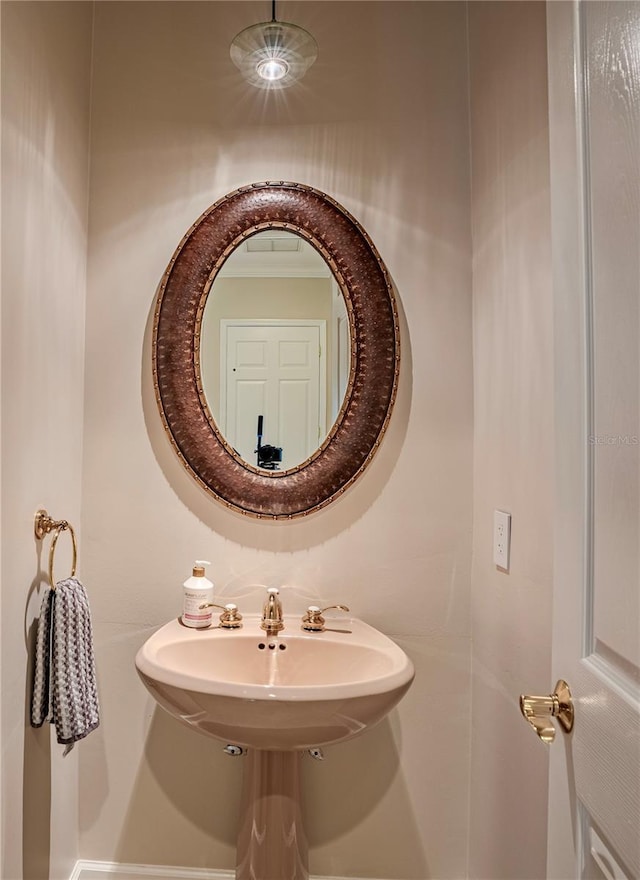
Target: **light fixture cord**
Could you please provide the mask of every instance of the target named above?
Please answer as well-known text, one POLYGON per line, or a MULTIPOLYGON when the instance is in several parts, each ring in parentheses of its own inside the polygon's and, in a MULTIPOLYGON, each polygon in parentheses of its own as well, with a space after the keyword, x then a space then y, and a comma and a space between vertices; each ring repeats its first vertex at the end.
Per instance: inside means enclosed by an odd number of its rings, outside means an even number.
POLYGON ((272 0, 272 16, 271 21, 274 22, 276 21, 276 0, 272 0))

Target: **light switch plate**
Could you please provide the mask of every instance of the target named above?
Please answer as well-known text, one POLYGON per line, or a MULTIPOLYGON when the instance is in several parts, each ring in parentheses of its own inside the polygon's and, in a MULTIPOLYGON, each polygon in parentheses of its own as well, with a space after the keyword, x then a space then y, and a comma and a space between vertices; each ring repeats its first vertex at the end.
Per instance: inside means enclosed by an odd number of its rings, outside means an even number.
POLYGON ((493 556, 494 564, 502 570, 509 571, 510 557, 511 519, 511 514, 500 510, 494 510, 493 547, 493 556))

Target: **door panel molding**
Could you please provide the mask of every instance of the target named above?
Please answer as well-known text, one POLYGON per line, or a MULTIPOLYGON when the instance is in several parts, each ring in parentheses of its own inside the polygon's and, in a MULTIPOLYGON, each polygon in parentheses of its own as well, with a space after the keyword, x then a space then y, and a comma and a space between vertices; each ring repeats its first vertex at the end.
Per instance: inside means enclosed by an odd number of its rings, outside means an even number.
MULTIPOLYGON (((603 156, 601 139, 597 158, 592 151, 593 137, 606 122, 607 107, 592 116, 591 93, 596 76, 610 77, 607 66, 589 70, 602 55, 602 46, 613 52, 608 23, 628 13, 630 3, 549 3, 547 9, 554 304, 556 463, 554 585, 553 677, 569 680, 577 713, 573 732, 563 740, 564 748, 552 747, 550 757, 548 844, 548 878, 585 877, 606 856, 593 854, 594 828, 615 862, 629 878, 640 876, 640 703, 632 672, 616 653, 616 644, 603 647, 597 636, 600 620, 594 617, 595 600, 607 602, 607 585, 593 563, 596 534, 596 477, 600 459, 595 439, 597 406, 596 341, 595 317, 604 300, 618 295, 617 284, 609 279, 606 221, 620 222, 614 215, 602 222, 600 202, 594 204, 594 173, 597 177, 598 196, 605 192, 616 154, 603 156), (599 232, 594 238, 594 219, 599 232)), ((600 97, 607 94, 609 79, 600 83, 600 97)), ((611 176, 611 190, 620 183, 611 176)), ((637 589, 637 584, 627 583, 627 590, 637 589)))

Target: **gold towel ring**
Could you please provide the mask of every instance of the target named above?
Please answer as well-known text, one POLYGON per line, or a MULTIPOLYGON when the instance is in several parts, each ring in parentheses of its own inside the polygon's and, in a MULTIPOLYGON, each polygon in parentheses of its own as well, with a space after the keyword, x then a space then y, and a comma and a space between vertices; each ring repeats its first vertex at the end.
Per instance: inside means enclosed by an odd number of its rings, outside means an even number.
POLYGON ((72 563, 71 577, 75 576, 77 564, 77 543, 75 533, 73 528, 69 522, 65 520, 56 521, 51 518, 46 510, 42 509, 37 511, 35 516, 34 529, 36 537, 41 541, 45 535, 55 530, 55 532, 50 547, 48 573, 51 588, 55 590, 56 582, 54 579, 54 561, 56 544, 60 535, 63 531, 69 531, 72 541, 72 550, 73 554, 72 563))

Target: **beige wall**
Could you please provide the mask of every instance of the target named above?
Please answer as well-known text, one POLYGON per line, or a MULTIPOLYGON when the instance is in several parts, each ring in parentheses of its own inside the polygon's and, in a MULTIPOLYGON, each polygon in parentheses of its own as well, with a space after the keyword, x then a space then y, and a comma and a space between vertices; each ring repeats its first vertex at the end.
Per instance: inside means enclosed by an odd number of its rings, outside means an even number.
MULTIPOLYGON (((4 880, 68 878, 77 855, 77 749, 64 759, 49 726, 34 732, 28 725, 27 712, 30 684, 28 653, 39 605, 39 589, 47 564, 48 544, 40 558, 33 533, 33 515, 44 504, 54 516, 68 519, 80 530, 80 512, 83 417, 83 374, 86 277, 90 58, 92 9, 90 4, 4 2, 2 6, 2 587, 2 745, 3 857, 0 874, 4 880)), ((63 569, 70 563, 63 537, 55 562, 63 569)), ((85 570, 81 553, 80 574, 85 570)))
POLYGON ((184 731, 155 709, 133 673, 134 652, 152 630, 179 611, 180 585, 196 555, 211 558, 218 592, 253 610, 261 603, 255 584, 281 585, 287 610, 298 610, 311 599, 340 600, 399 640, 417 663, 417 683, 391 719, 363 738, 327 751, 328 761, 304 764, 312 872, 330 875, 458 878, 466 876, 468 839, 472 879, 544 876, 546 816, 546 752, 518 716, 516 695, 549 684, 551 564, 551 332, 544 3, 470 3, 475 439, 475 477, 472 485, 470 254, 465 4, 459 3, 333 3, 289 2, 286 15, 315 32, 322 53, 300 90, 265 108, 265 95, 241 87, 226 54, 235 31, 264 14, 260 3, 98 3, 96 9, 84 457, 81 482, 87 172, 91 3, 4 3, 2 7, 3 72, 2 675, 3 880, 69 876, 78 830, 84 858, 219 867, 232 866, 241 762, 225 759, 216 743, 184 731), (175 246, 195 218, 225 192, 255 179, 297 179, 331 193, 365 225, 390 269, 403 309, 403 370, 397 407, 384 445, 368 472, 339 503, 301 523, 253 523, 227 511, 200 492, 176 461, 160 427, 151 389, 149 335, 154 292, 175 246), (103 712, 103 726, 63 761, 48 732, 25 730, 27 659, 23 625, 30 631, 37 609, 37 558, 31 530, 33 513, 40 504, 78 524, 82 493, 80 572, 93 600, 103 712), (513 512, 512 569, 498 574, 491 562, 492 510, 498 506, 513 512), (471 485, 474 491, 473 638, 473 743, 469 810, 471 485), (76 802, 78 753, 81 772, 79 813, 76 802))
POLYGON ((304 762, 312 872, 316 874, 406 878, 465 877, 468 804, 472 417, 468 115, 464 3, 290 2, 286 15, 315 33, 321 56, 298 90, 269 96, 241 85, 227 50, 234 33, 265 15, 263 3, 97 3, 94 44, 90 265, 87 328, 85 447, 83 490, 83 567, 94 607, 104 724, 81 751, 80 831, 83 858, 220 867, 232 866, 241 763, 224 757, 220 745, 181 728, 153 705, 134 673, 134 653, 151 631, 180 611, 180 586, 196 557, 210 558, 219 596, 236 597, 242 609, 258 609, 263 595, 252 584, 281 585, 285 610, 298 611, 312 598, 346 602, 357 614, 397 638, 418 667, 415 685, 390 720, 359 740, 328 750, 326 762, 304 762), (367 229, 390 269, 403 307, 403 366, 397 406, 384 444, 369 470, 339 502, 303 521, 264 524, 239 517, 203 494, 175 458, 161 428, 151 388, 149 331, 155 291, 173 250, 191 224, 213 201, 242 184, 267 179, 296 180, 320 188, 341 202, 367 229))
POLYGON ((472 165, 474 408, 474 534, 472 588, 473 644, 473 711, 471 781, 470 878, 490 880, 545 877, 546 867, 547 752, 518 714, 517 695, 524 690, 547 693, 552 688, 550 662, 552 565, 553 429, 552 322, 545 12, 545 3, 473 3, 469 6, 472 165), (512 512, 512 553, 510 574, 500 573, 492 563, 493 510, 497 508, 512 512))

